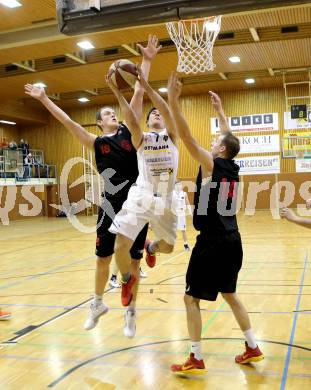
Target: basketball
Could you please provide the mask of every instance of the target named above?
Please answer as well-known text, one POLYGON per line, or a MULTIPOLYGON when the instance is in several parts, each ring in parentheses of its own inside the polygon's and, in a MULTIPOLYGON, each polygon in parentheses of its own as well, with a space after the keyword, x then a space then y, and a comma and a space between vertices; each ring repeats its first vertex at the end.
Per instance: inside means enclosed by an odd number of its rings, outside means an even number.
POLYGON ((108 75, 111 79, 113 84, 120 90, 127 89, 130 87, 134 88, 138 76, 136 64, 126 59, 122 59, 114 62, 109 68, 108 75))

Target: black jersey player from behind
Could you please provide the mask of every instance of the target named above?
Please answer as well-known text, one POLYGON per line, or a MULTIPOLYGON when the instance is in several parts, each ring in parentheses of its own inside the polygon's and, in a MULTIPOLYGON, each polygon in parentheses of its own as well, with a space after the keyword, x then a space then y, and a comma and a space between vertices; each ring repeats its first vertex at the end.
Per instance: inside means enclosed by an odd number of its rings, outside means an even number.
MULTIPOLYGON (((108 311, 108 307, 103 302, 103 295, 109 275, 109 268, 114 249, 115 235, 108 231, 115 214, 119 212, 131 186, 136 180, 138 173, 136 152, 131 141, 131 135, 125 124, 119 124, 114 110, 109 107, 104 107, 99 110, 96 116, 96 123, 104 134, 98 137, 86 131, 83 127, 74 121, 48 98, 43 89, 27 83, 25 87, 25 92, 42 103, 58 121, 62 123, 84 146, 95 151, 97 169, 104 179, 104 191, 103 204, 99 211, 97 229, 96 252, 97 258, 95 276, 95 292, 84 327, 87 330, 93 329, 97 324, 100 317, 108 311)), ((139 268, 145 242, 148 226, 145 226, 142 230, 131 248, 132 265, 132 272, 139 281, 139 268)), ((147 47, 139 46, 143 56, 142 67, 144 74, 148 77, 152 60, 160 49, 157 38, 153 36, 149 36, 147 47)), ((136 331, 135 318, 135 307, 138 283, 135 287, 132 301, 125 314, 125 321, 124 334, 128 337, 133 337, 136 331)), ((144 92, 138 81, 130 104, 138 120, 141 120, 142 112, 143 96, 144 92)))
POLYGON ((239 167, 233 160, 240 150, 239 139, 232 134, 223 110, 220 98, 217 94, 210 92, 212 104, 217 113, 219 118, 221 134, 213 145, 211 152, 204 149, 192 135, 189 126, 180 110, 178 101, 181 91, 181 84, 178 80, 176 74, 172 73, 168 85, 168 97, 171 111, 176 123, 180 137, 190 154, 200 165, 199 173, 197 179, 197 189, 194 205, 193 223, 195 228, 199 233, 190 259, 186 276, 186 288, 184 299, 186 307, 188 331, 191 344, 190 356, 184 364, 174 364, 170 369, 176 374, 201 374, 206 372, 201 350, 201 342, 202 322, 200 308, 200 300, 216 301, 219 291, 230 307, 246 339, 245 343, 246 349, 242 354, 235 357, 235 362, 241 364, 263 360, 263 355, 255 340, 247 311, 236 294, 236 289, 238 274, 242 264, 243 253, 241 239, 237 224, 236 213, 237 188, 239 167))

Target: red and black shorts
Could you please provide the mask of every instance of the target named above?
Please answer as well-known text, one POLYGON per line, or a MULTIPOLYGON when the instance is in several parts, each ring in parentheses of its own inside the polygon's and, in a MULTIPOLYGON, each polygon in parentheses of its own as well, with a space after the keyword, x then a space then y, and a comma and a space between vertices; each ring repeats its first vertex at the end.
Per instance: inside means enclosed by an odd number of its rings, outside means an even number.
MULTIPOLYGON (((115 234, 109 232, 108 230, 112 223, 111 217, 100 207, 99 209, 97 223, 96 254, 97 256, 102 257, 107 257, 113 255, 114 251, 114 247, 116 236, 115 234)), ((132 259, 139 260, 143 257, 144 246, 148 230, 148 224, 146 224, 137 237, 132 246, 130 252, 132 259)), ((106 209, 105 202, 109 202, 113 209, 115 215, 121 210, 123 203, 125 199, 104 199, 103 207, 106 209)))

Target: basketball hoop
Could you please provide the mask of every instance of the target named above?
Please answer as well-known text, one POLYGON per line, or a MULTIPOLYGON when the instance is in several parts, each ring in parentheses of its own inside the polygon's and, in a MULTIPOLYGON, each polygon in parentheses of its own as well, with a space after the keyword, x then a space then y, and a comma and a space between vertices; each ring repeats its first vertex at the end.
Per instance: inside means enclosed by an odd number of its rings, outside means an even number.
POLYGON ((168 22, 166 25, 170 37, 175 44, 177 49, 179 59, 177 69, 178 72, 183 72, 187 74, 192 73, 204 72, 214 70, 215 66, 212 55, 214 44, 221 27, 221 16, 214 16, 204 18, 188 20, 183 20, 176 22, 168 22))

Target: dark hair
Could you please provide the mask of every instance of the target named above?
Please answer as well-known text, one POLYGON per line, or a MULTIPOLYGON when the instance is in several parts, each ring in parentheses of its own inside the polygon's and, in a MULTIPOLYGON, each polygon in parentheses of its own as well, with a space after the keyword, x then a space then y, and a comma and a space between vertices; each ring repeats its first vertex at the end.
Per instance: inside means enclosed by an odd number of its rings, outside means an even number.
POLYGON ((156 107, 152 107, 149 111, 146 117, 146 121, 147 123, 151 114, 154 110, 158 110, 157 109, 156 107))
POLYGON ((223 137, 221 144, 225 146, 226 148, 226 156, 228 159, 232 159, 239 153, 240 149, 240 143, 239 139, 230 132, 223 137))

